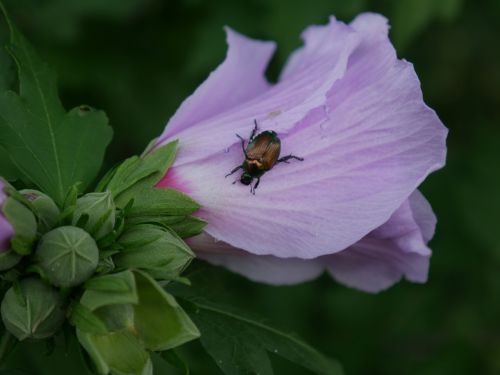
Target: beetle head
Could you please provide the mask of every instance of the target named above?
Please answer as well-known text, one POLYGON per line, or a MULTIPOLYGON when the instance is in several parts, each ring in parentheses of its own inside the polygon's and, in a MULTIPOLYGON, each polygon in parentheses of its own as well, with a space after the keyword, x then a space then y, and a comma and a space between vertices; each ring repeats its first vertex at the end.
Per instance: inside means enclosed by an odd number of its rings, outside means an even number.
POLYGON ((253 178, 249 173, 244 173, 241 175, 240 182, 245 185, 249 185, 252 182, 253 178))

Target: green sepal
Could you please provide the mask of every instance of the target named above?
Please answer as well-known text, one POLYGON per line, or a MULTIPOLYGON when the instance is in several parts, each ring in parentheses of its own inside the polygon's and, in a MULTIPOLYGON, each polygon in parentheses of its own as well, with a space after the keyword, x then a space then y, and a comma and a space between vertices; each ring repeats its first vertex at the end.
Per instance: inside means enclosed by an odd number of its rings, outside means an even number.
POLYGON ((12 268, 16 265, 18 264, 22 257, 21 255, 12 250, 7 250, 9 251, 0 252, 0 271, 2 272, 8 270, 12 268))
POLYGON ((170 215, 146 215, 142 216, 138 216, 128 217, 126 221, 127 226, 132 226, 138 224, 146 224, 144 223, 157 224, 166 227, 170 227, 174 224, 178 223, 184 220, 187 217, 184 215, 176 215, 178 216, 170 215))
POLYGON ((93 311, 101 307, 116 304, 135 304, 139 302, 139 299, 134 275, 131 271, 127 270, 122 272, 95 277, 88 280, 84 285, 85 291, 80 301, 84 305, 93 311))
POLYGON ((35 217, 32 211, 13 197, 8 197, 4 203, 2 210, 3 213, 14 229, 14 235, 11 239, 11 248, 20 255, 26 255, 32 253, 32 246, 36 238, 37 232, 37 225, 35 217))
POLYGON ((31 189, 25 189, 18 192, 31 203, 31 206, 38 220, 38 233, 43 234, 47 232, 53 228, 57 222, 59 218, 61 213, 58 207, 52 199, 47 195, 39 191, 31 189))
POLYGON ((200 234, 207 223, 205 220, 192 216, 182 216, 148 215, 146 216, 135 216, 127 218, 127 225, 130 226, 137 224, 145 224, 147 223, 160 225, 172 229, 180 238, 188 238, 200 234))
POLYGON ((75 225, 80 226, 97 239, 102 238, 112 232, 115 226, 116 214, 115 206, 111 192, 108 191, 104 192, 95 192, 86 194, 77 199, 75 209, 73 213, 72 224, 75 225), (80 221, 82 218, 86 218, 85 222, 81 223, 80 221))
POLYGON ((163 279, 168 280, 178 276, 189 264, 195 255, 182 239, 171 230, 154 224, 139 224, 125 230, 118 242, 124 249, 113 257, 115 265, 120 268, 136 268, 144 270, 157 279, 163 279))
POLYGON ((183 220, 177 223, 171 224, 170 228, 177 233, 178 236, 182 238, 189 238, 197 235, 203 232, 203 228, 207 225, 207 221, 192 216, 188 216, 183 220))
POLYGON ((153 370, 152 363, 149 354, 144 348, 140 340, 129 331, 124 331, 114 332, 103 335, 97 335, 83 332, 77 329, 76 331, 78 340, 88 353, 92 359, 96 367, 97 372, 104 375, 110 372, 114 375, 153 375, 153 370))
POLYGON ((2 319, 6 328, 19 340, 23 340, 28 338, 41 339, 49 337, 58 331, 64 320, 65 316, 65 312, 63 308, 63 301, 58 292, 37 278, 32 277, 14 283, 12 287, 6 292, 2 301, 1 308, 2 319))
POLYGON ((132 188, 138 182, 147 178, 149 186, 154 186, 164 175, 175 159, 177 144, 176 140, 156 149, 151 152, 140 157, 134 156, 126 160, 112 171, 110 175, 106 175, 104 181, 98 184, 98 191, 110 190, 115 197, 128 189, 132 188))
POLYGON ((138 271, 134 271, 140 303, 134 306, 134 328, 147 349, 154 351, 161 351, 174 348, 194 339, 198 338, 200 334, 197 328, 188 316, 176 301, 174 297, 168 293, 154 280, 148 274, 138 271))
POLYGON ((174 216, 185 216, 193 213, 198 210, 201 206, 187 195, 171 188, 158 188, 152 187, 145 183, 139 183, 132 189, 126 191, 118 196, 115 201, 118 207, 125 206, 133 198, 134 203, 129 211, 127 216, 131 217, 138 216, 157 216, 161 215, 174 216))
POLYGON ((112 259, 112 257, 106 257, 104 258, 100 258, 96 269, 95 273, 101 275, 106 274, 111 272, 115 269, 115 265, 112 259))
POLYGON ((78 302, 75 302, 72 306, 70 310, 69 319, 70 323, 76 327, 79 330, 83 332, 95 334, 107 334, 108 330, 106 324, 95 314, 89 308, 78 302))
POLYGON ((71 186, 68 190, 65 197, 64 201, 62 205, 62 210, 58 220, 58 225, 70 224, 73 213, 76 207, 76 203, 78 196, 79 187, 80 183, 78 183, 71 186))

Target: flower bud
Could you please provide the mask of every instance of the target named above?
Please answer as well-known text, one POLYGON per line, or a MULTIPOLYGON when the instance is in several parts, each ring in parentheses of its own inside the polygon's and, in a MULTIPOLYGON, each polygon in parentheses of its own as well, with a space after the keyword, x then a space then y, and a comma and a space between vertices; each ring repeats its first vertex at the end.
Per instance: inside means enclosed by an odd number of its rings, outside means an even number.
POLYGON ((3 322, 7 330, 14 335, 17 339, 22 340, 29 338, 37 339, 41 339, 49 337, 56 333, 64 321, 65 315, 62 299, 56 290, 35 277, 21 280, 19 284, 12 286, 6 293, 1 304, 1 313, 3 322))
POLYGON ((60 214, 60 210, 52 199, 47 195, 39 191, 30 189, 25 189, 20 191, 21 194, 29 201, 30 201, 35 211, 35 213, 39 220, 38 225, 38 231, 40 234, 44 234, 54 227, 58 219, 60 214))
POLYGON ((72 224, 75 225, 83 221, 81 227, 94 236, 94 238, 99 239, 110 233, 114 229, 116 212, 111 192, 107 191, 106 192, 96 193, 90 193, 78 198, 75 211, 74 210, 72 224), (88 216, 88 220, 84 218, 83 215, 88 216))
POLYGON ((190 249, 174 232, 163 227, 151 224, 138 224, 125 231, 117 242, 125 248, 118 254, 114 256, 115 266, 123 268, 133 268, 144 269, 153 277, 159 279, 169 279, 177 277, 189 264, 194 257, 194 253, 190 249))
POLYGON ((12 249, 20 254, 29 254, 33 243, 36 237, 36 231, 37 225, 35 217, 31 210, 14 198, 7 195, 4 190, 6 184, 0 180, 0 253, 10 249, 12 249))
POLYGON ((45 234, 41 239, 36 250, 36 255, 39 265, 45 276, 53 285, 61 287, 71 287, 80 284, 88 279, 95 272, 99 259, 99 253, 97 245, 94 239, 85 231, 77 227, 67 226, 63 226, 55 229, 45 234))

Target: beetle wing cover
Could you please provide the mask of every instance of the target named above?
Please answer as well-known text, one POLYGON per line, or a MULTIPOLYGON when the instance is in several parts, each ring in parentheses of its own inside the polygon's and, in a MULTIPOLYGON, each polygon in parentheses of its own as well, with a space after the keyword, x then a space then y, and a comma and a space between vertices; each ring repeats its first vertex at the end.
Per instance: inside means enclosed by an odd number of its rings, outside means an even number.
POLYGON ((279 139, 276 135, 269 132, 263 132, 254 138, 254 140, 248 145, 247 150, 247 156, 251 159, 259 160, 262 164, 262 169, 267 170, 271 169, 276 162, 279 156, 281 147, 281 143, 279 139))

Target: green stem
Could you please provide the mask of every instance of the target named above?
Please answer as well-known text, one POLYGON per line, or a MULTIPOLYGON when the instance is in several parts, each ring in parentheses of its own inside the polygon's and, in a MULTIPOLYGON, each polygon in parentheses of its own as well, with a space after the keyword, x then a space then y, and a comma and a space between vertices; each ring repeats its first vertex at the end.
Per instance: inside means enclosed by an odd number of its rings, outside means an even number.
POLYGON ((11 352, 15 344, 15 339, 11 333, 7 330, 5 330, 2 335, 0 339, 0 367, 3 367, 3 365, 7 357, 11 352))

